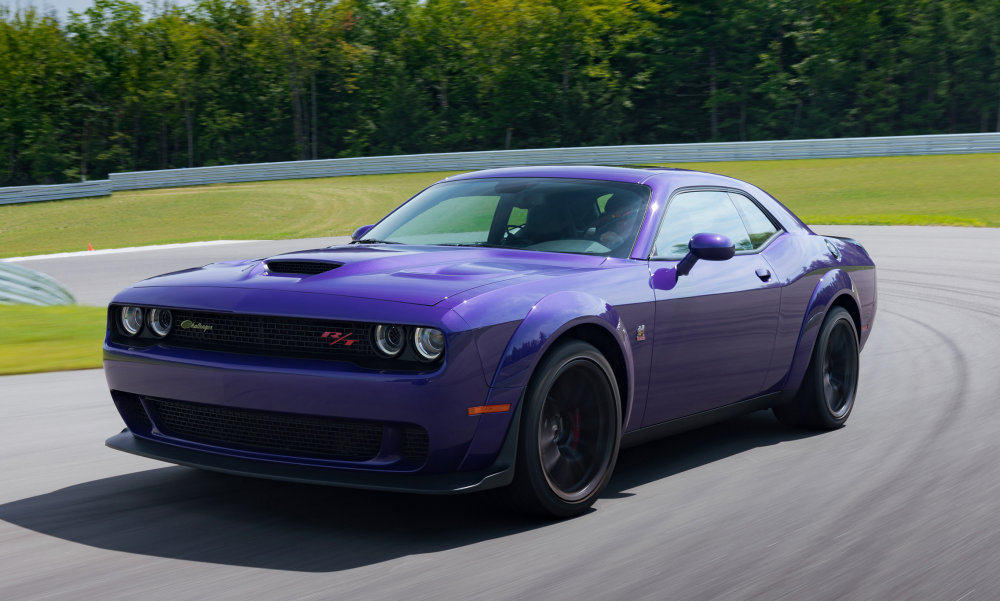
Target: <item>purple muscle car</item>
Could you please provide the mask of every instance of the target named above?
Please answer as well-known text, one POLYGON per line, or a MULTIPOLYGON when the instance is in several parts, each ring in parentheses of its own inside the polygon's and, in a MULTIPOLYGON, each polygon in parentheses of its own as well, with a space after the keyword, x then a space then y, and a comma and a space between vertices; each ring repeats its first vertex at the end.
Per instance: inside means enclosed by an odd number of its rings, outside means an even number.
POLYGON ((870 332, 876 306, 875 264, 861 245, 850 239, 818 236, 765 191, 733 178, 685 170, 588 167, 494 169, 452 177, 427 188, 376 224, 357 229, 350 244, 245 261, 219 263, 151 278, 119 293, 109 307, 104 363, 111 394, 127 428, 107 441, 112 448, 183 465, 265 478, 386 490, 450 493, 504 487, 514 503, 535 514, 571 517, 587 510, 608 484, 620 448, 745 412, 771 407, 780 421, 795 427, 830 429, 843 426, 854 406, 861 350, 870 332))

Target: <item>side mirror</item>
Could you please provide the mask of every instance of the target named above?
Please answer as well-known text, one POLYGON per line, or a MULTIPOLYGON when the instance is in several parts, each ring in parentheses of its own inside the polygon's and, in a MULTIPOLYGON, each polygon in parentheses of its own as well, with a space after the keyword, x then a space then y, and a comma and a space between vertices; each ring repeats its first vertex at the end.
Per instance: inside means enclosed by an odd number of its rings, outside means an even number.
POLYGON ((374 224, 370 224, 368 225, 364 225, 358 228, 352 233, 351 237, 352 241, 355 241, 363 239, 364 235, 368 233, 374 226, 374 224))
POLYGON ((735 247, 731 240, 724 235, 709 233, 698 233, 693 236, 688 244, 689 252, 680 262, 677 266, 677 276, 687 275, 698 260, 721 261, 727 260, 733 257, 735 253, 735 247))

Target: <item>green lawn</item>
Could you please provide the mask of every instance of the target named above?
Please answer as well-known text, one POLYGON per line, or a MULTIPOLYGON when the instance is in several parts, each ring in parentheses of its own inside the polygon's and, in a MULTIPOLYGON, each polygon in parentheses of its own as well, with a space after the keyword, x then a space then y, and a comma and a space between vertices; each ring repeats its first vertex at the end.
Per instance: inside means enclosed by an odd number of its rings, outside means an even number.
MULTIPOLYGON (((96 249, 217 239, 266 239, 346 235, 359 225, 372 222, 421 189, 448 174, 444 173, 421 173, 230 184, 124 192, 109 197, 0 206, 0 257, 83 250, 91 243, 96 249)), ((674 166, 726 174, 750 181, 770 192, 809 223, 1000 226, 1000 154, 805 160, 689 163, 674 166)))
POLYGON ((733 176, 754 183, 779 199, 807 223, 826 224, 1000 226, 1000 154, 980 154, 844 159, 824 159, 675 164, 671 166, 702 170, 733 176))
POLYGON ((89 243, 96 249, 221 239, 273 239, 349 235, 357 226, 373 222, 423 188, 449 174, 445 173, 410 174, 291 180, 132 191, 116 193, 109 197, 0 206, 0 257, 86 250, 89 243))
POLYGON ((92 368, 100 367, 102 363, 102 345, 106 322, 106 309, 101 307, 67 306, 45 307, 0 305, 0 375, 92 368))

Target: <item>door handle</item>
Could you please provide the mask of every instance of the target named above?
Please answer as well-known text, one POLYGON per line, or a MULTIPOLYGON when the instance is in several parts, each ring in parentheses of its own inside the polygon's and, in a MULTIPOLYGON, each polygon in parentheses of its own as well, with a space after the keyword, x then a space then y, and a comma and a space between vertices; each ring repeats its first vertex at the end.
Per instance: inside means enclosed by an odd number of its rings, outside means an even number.
POLYGON ((768 269, 764 268, 757 268, 755 273, 760 279, 760 280, 765 282, 769 281, 771 277, 771 273, 768 269))

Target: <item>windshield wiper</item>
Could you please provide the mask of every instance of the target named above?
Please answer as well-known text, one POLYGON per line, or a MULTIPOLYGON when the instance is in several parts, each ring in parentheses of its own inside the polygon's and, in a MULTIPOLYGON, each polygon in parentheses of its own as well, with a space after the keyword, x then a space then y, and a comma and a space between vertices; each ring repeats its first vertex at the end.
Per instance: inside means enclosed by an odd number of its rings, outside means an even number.
POLYGON ((435 244, 435 246, 465 247, 477 247, 500 248, 509 248, 501 245, 491 244, 487 242, 471 242, 469 243, 443 243, 435 244))
POLYGON ((400 242, 383 240, 373 239, 370 238, 368 239, 355 240, 349 243, 352 244, 403 244, 400 242))

